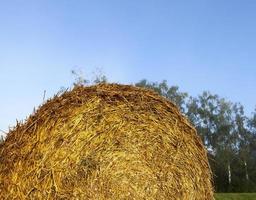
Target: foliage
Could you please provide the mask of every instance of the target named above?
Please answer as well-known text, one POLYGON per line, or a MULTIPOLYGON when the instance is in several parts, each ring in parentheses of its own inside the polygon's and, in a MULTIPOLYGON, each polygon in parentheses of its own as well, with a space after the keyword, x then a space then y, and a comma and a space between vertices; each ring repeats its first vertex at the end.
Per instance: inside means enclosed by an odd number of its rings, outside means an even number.
POLYGON ((173 86, 169 87, 166 80, 164 80, 160 83, 154 82, 149 82, 145 79, 144 79, 139 82, 135 84, 135 86, 148 88, 153 90, 175 103, 179 108, 182 112, 185 112, 185 108, 184 107, 186 99, 188 96, 188 94, 183 92, 180 92, 178 86, 173 86))

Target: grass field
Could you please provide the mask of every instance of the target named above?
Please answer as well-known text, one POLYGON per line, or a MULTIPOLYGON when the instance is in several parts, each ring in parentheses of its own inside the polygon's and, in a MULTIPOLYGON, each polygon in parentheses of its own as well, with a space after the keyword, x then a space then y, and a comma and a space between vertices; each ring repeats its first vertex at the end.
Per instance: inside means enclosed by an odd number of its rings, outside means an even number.
POLYGON ((256 193, 219 193, 215 194, 215 199, 218 200, 256 200, 256 193))

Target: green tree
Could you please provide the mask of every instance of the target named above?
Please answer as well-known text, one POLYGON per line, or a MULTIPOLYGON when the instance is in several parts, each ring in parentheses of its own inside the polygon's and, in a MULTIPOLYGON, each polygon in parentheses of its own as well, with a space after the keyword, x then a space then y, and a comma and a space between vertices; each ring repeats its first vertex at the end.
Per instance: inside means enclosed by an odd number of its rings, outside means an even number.
MULTIPOLYGON (((242 163, 243 164, 244 174, 245 185, 248 185, 250 177, 249 175, 248 168, 248 162, 250 155, 250 146, 251 134, 248 129, 247 127, 248 119, 245 115, 243 106, 240 104, 236 104, 233 106, 233 110, 235 117, 234 122, 235 120, 234 126, 235 124, 234 128, 238 137, 238 156, 242 163)), ((248 190, 248 188, 245 188, 245 190, 248 190)))
POLYGON ((249 175, 250 181, 249 179, 250 185, 250 192, 253 191, 255 192, 256 190, 256 167, 255 169, 256 163, 256 107, 255 109, 248 121, 248 128, 250 133, 249 144, 249 153, 248 168, 248 172, 250 176, 249 175))
POLYGON ((232 177, 233 177, 231 164, 236 156, 237 148, 238 137, 237 132, 234 131, 234 116, 232 108, 233 104, 225 99, 221 98, 217 95, 214 95, 209 92, 204 92, 196 98, 194 97, 190 97, 187 103, 187 116, 196 128, 210 154, 210 158, 215 160, 212 162, 212 168, 215 175, 215 182, 218 187, 225 191, 231 188, 232 182, 232 177), (223 177, 225 178, 223 182, 223 177))
POLYGON ((188 97, 188 94, 184 92, 180 92, 178 86, 171 86, 169 87, 166 80, 164 80, 161 82, 160 83, 156 82, 149 82, 145 79, 144 79, 139 82, 135 84, 135 86, 140 87, 148 88, 153 90, 161 95, 175 103, 178 108, 184 113, 185 111, 186 105, 186 101, 188 97))

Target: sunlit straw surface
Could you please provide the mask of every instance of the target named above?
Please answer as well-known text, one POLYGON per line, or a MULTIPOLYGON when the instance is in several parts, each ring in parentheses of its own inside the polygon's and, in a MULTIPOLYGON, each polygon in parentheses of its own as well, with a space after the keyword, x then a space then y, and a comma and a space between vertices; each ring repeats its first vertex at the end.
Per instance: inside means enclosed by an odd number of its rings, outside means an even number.
POLYGON ((78 86, 72 90, 56 96, 43 105, 22 124, 18 124, 14 130, 10 131, 5 141, 0 148, 0 199, 107 199, 159 199, 212 200, 213 196, 211 180, 211 175, 205 150, 195 130, 180 113, 174 104, 164 98, 149 90, 128 86, 113 84, 100 84, 95 86, 88 87, 78 86))

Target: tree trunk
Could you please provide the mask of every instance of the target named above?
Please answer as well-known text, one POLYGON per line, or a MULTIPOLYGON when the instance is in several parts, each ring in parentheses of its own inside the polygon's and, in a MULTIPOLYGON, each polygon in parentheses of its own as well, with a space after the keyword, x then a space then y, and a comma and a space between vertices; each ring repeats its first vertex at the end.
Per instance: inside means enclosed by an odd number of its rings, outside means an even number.
POLYGON ((232 180, 231 173, 230 163, 228 163, 228 177, 229 185, 230 185, 232 180))
POLYGON ((248 182, 249 178, 247 166, 247 162, 245 161, 244 160, 245 172, 245 177, 248 182))

